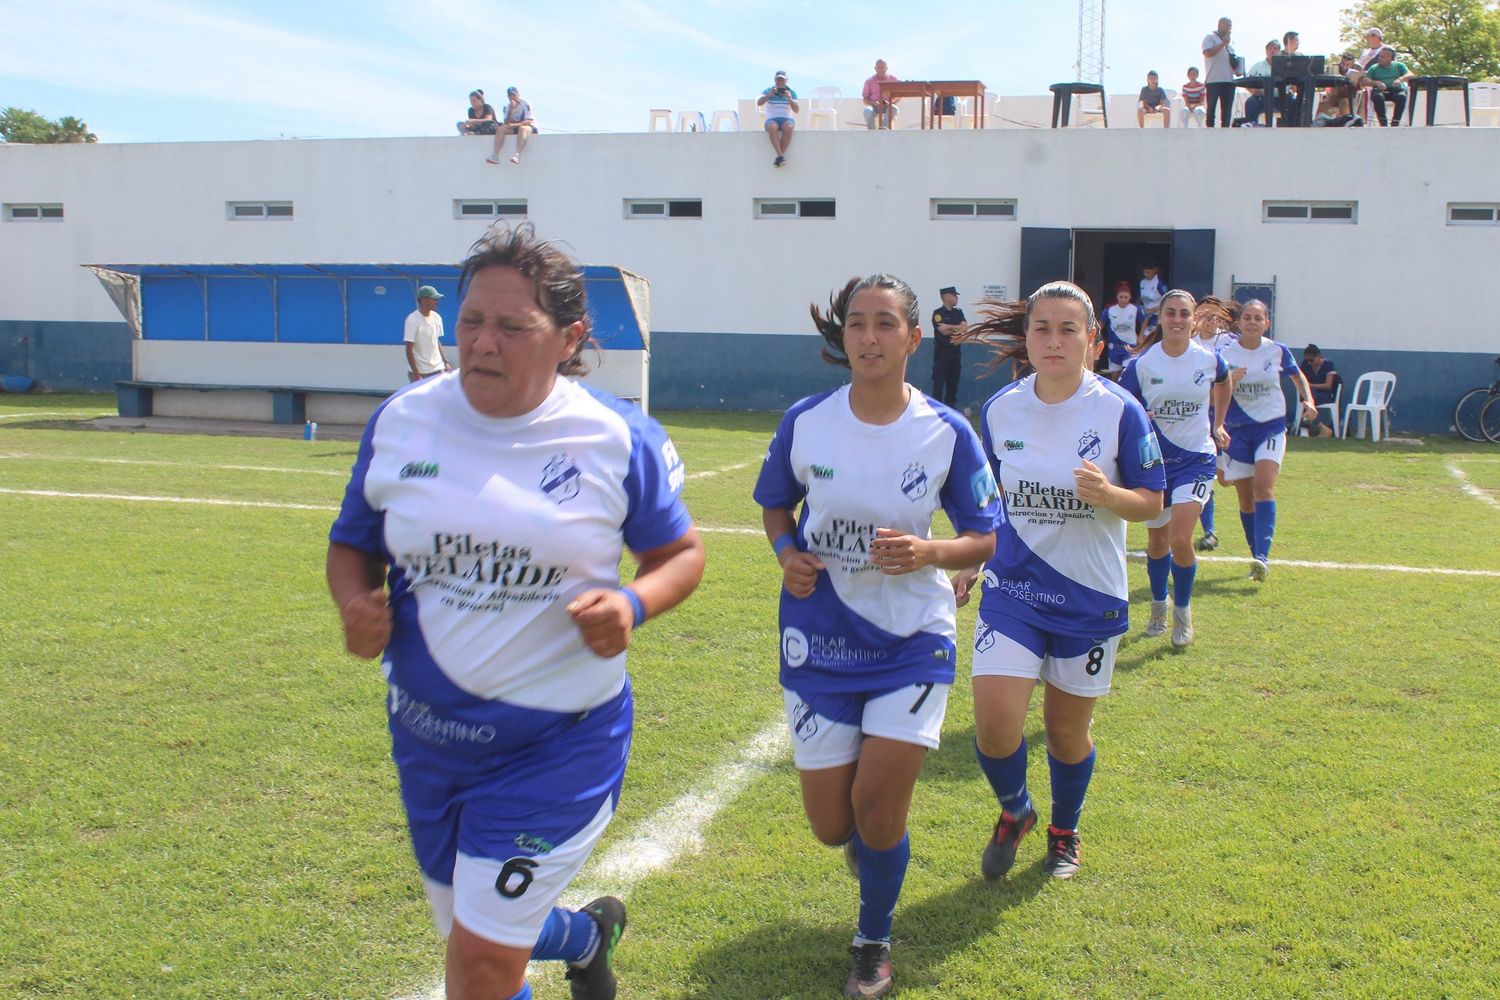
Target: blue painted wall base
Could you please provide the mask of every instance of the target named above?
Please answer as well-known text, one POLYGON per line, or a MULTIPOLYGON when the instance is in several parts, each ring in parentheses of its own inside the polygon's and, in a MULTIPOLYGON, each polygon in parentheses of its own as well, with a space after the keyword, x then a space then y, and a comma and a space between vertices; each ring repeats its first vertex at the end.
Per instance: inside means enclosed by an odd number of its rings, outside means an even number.
POLYGON ((0 320, 0 371, 29 376, 35 380, 39 389, 53 391, 115 391, 115 381, 131 378, 131 358, 132 337, 126 323, 28 321, 0 320))

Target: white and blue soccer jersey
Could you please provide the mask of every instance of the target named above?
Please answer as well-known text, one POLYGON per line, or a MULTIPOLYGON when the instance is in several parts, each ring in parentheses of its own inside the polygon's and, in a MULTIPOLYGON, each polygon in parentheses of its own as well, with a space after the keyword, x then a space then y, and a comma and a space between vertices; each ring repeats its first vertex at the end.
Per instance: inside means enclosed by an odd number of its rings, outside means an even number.
POLYGON ((515 418, 488 418, 469 405, 456 372, 417 383, 380 406, 365 431, 340 513, 329 539, 386 560, 394 629, 385 656, 391 687, 392 734, 398 739, 426 744, 437 753, 478 754, 556 713, 579 713, 617 698, 625 684, 625 654, 602 659, 589 650, 565 606, 589 588, 618 588, 622 547, 642 552, 678 540, 692 525, 679 496, 686 472, 662 427, 631 405, 561 377, 544 404, 515 418))
POLYGON ((1001 490, 1002 510, 995 555, 984 568, 980 612, 1011 616, 1050 633, 1099 639, 1127 631, 1126 522, 1111 510, 1096 508, 1076 496, 1074 471, 1086 459, 1098 466, 1112 483, 1127 488, 1165 489, 1165 481, 1158 441, 1139 402, 1119 386, 1086 372, 1078 392, 1062 403, 1046 404, 1035 396, 1034 374, 1011 384, 990 399, 982 410, 981 435, 1001 490))
POLYGON ((1227 379, 1227 366, 1220 356, 1191 340, 1184 353, 1176 358, 1169 356, 1159 342, 1127 364, 1118 383, 1144 405, 1150 417, 1161 448, 1169 487, 1194 478, 1212 478, 1215 470, 1216 446, 1212 438, 1211 395, 1213 385, 1227 379))
POLYGON ((1140 307, 1132 303, 1124 306, 1112 305, 1105 310, 1104 317, 1108 353, 1107 358, 1110 364, 1116 367, 1123 365, 1138 342, 1137 331, 1144 314, 1140 307))
POLYGON ((825 566, 810 597, 795 599, 783 588, 780 605, 782 685, 800 693, 879 692, 914 683, 953 683, 956 606, 947 575, 934 566, 903 575, 885 575, 869 563, 869 548, 878 528, 894 529, 927 539, 936 510, 945 510, 956 532, 992 532, 998 510, 995 483, 975 433, 963 416, 912 388, 906 412, 890 425, 862 423, 850 410, 848 386, 799 401, 786 412, 769 447, 753 496, 763 508, 791 510, 799 505, 797 547, 816 555, 825 566))
POLYGON ((1151 314, 1158 313, 1163 299, 1168 289, 1158 274, 1150 279, 1145 278, 1141 279, 1138 286, 1140 303, 1145 312, 1151 314))
POLYGON ((1225 420, 1225 426, 1233 438, 1243 443, 1253 441, 1257 443, 1286 429, 1286 402, 1281 385, 1282 377, 1300 371, 1289 347, 1264 337, 1254 350, 1247 349, 1237 340, 1221 348, 1221 356, 1228 369, 1245 368, 1245 375, 1236 383, 1225 420))

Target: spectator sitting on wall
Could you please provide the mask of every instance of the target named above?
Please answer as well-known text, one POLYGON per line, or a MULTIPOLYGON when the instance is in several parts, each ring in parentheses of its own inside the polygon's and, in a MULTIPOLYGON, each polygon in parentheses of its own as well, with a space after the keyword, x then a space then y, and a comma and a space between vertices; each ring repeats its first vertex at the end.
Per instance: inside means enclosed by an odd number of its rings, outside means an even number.
POLYGON ((775 73, 773 86, 765 89, 757 101, 757 106, 765 106, 767 114, 765 128, 775 154, 773 165, 779 167, 785 163, 785 154, 790 144, 795 126, 795 121, 792 115, 800 110, 795 91, 787 85, 787 71, 779 70, 775 73))
POLYGON ((864 82, 862 94, 864 105, 863 112, 867 128, 872 129, 881 128, 888 129, 893 128, 898 112, 895 102, 882 98, 881 87, 882 82, 899 82, 899 79, 887 73, 887 63, 882 59, 876 61, 874 74, 864 82))
POLYGON ((1406 82, 1415 77, 1405 64, 1395 59, 1395 50, 1389 46, 1383 46, 1380 51, 1376 63, 1367 68, 1366 77, 1374 82, 1371 93, 1375 114, 1381 126, 1387 126, 1386 104, 1388 100, 1394 105, 1394 116, 1388 124, 1399 127, 1401 117, 1405 110, 1408 98, 1406 82))
MULTIPOLYGON (((1253 78, 1272 78, 1271 60, 1282 53, 1282 47, 1279 41, 1272 39, 1265 44, 1265 58, 1252 66, 1247 75, 1253 78)), ((1265 109, 1266 95, 1262 89, 1256 88, 1250 90, 1245 107, 1245 117, 1250 121, 1259 123, 1265 109)))
POLYGON ((1147 114, 1160 115, 1165 129, 1171 127, 1171 109, 1165 90, 1159 86, 1159 76, 1154 70, 1148 72, 1146 85, 1142 87, 1139 94, 1137 115, 1138 127, 1144 128, 1147 114))
MULTIPOLYGON (((1332 362, 1322 356, 1317 344, 1308 344, 1304 351, 1304 358, 1300 366, 1310 385, 1315 403, 1319 406, 1334 404, 1336 391, 1341 378, 1332 362)), ((1333 426, 1320 417, 1315 426, 1302 425, 1312 436, 1333 437, 1333 426)))
POLYGON ((1216 107, 1220 127, 1229 127, 1234 103, 1234 78, 1242 74, 1241 64, 1230 43, 1233 22, 1228 17, 1220 17, 1215 31, 1204 37, 1201 48, 1205 63, 1205 81, 1207 88, 1208 110, 1205 123, 1211 128, 1215 127, 1216 107))
POLYGON ((459 135, 493 135, 497 129, 496 115, 493 107, 484 101, 484 93, 482 89, 476 89, 469 94, 470 107, 467 113, 467 119, 456 124, 459 135))
POLYGON ((510 158, 510 163, 519 163, 520 156, 524 149, 529 135, 537 131, 529 102, 521 99, 517 88, 512 86, 507 91, 509 101, 502 120, 495 135, 493 152, 486 162, 493 164, 499 163, 505 137, 512 134, 516 136, 516 153, 510 158))
POLYGON ((1188 80, 1180 87, 1180 94, 1184 103, 1181 114, 1181 123, 1184 128, 1195 123, 1199 128, 1204 126, 1207 87, 1199 79, 1199 68, 1191 65, 1187 70, 1188 80))

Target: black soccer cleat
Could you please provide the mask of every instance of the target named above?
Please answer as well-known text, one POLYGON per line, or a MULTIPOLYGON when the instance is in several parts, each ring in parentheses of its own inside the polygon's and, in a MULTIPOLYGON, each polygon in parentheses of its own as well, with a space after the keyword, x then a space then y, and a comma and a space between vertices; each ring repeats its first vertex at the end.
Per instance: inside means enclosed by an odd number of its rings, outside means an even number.
POLYGON ((986 845, 982 856, 981 869, 985 878, 992 881, 1002 878, 1013 866, 1020 841, 1034 826, 1039 818, 1037 812, 1032 805, 1023 815, 1017 817, 1002 811, 991 838, 986 845))
POLYGON ((1063 879, 1069 878, 1076 874, 1080 866, 1079 836, 1077 830, 1063 830, 1050 824, 1047 831, 1048 843, 1048 852, 1042 866, 1044 872, 1054 878, 1063 879))
POLYGON ((852 1000, 864 1000, 888 995, 894 989, 889 944, 872 942, 850 948, 852 963, 850 974, 843 991, 843 996, 852 1000))
POLYGON ((570 967, 566 974, 573 1000, 616 1000, 617 980, 612 970, 612 955, 627 925, 625 905, 613 896, 603 896, 585 905, 579 910, 592 916, 599 926, 600 937, 593 956, 585 966, 570 967))

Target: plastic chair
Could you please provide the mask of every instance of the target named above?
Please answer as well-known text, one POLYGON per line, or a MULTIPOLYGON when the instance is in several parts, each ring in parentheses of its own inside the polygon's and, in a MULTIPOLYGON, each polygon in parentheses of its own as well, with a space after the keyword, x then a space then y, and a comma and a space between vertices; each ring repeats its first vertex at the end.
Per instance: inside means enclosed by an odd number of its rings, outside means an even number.
POLYGON ((1375 442, 1390 434, 1388 409, 1397 378, 1393 373, 1382 371, 1366 372, 1358 378, 1351 395, 1351 401, 1345 408, 1340 437, 1346 437, 1355 417, 1359 418, 1360 423, 1355 437, 1368 437, 1375 442))
MULTIPOLYGON (((1317 405, 1319 411, 1328 410, 1334 437, 1341 436, 1342 425, 1340 415, 1343 383, 1341 379, 1336 382, 1333 402, 1317 405)), ((1309 436, 1302 417, 1301 405, 1294 408, 1296 413, 1295 430, 1300 436, 1309 436)))
POLYGON ((706 132, 708 129, 705 117, 701 111, 695 112, 682 112, 679 117, 679 132, 706 132))
POLYGON ((839 87, 816 87, 812 92, 808 124, 808 129, 819 129, 819 120, 826 120, 834 131, 838 129, 838 107, 836 102, 842 99, 842 92, 839 87))
MULTIPOLYGON (((1178 109, 1178 91, 1170 88, 1163 88, 1166 95, 1166 102, 1168 109, 1168 114, 1173 118, 1177 117, 1178 109)), ((1145 122, 1145 128, 1165 128, 1169 126, 1160 113, 1147 115, 1145 122)))
POLYGON ((651 109, 649 126, 648 131, 653 132, 663 131, 671 133, 673 124, 673 112, 668 109, 651 109))
POLYGON ((710 131, 719 132, 739 131, 739 116, 737 111, 731 110, 715 110, 710 125, 710 131))
POLYGON ((1486 119, 1491 126, 1500 126, 1500 83, 1480 82, 1469 84, 1471 99, 1471 124, 1476 125, 1481 124, 1480 119, 1486 119))

